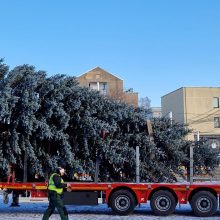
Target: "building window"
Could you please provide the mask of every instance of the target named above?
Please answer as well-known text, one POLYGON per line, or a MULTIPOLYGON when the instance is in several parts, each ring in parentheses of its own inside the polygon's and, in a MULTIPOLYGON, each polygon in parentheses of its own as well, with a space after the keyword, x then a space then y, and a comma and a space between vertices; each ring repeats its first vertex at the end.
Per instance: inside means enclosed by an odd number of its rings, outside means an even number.
POLYGON ((220 117, 214 117, 214 128, 220 128, 220 117))
POLYGON ((89 88, 94 90, 98 90, 98 83, 96 82, 90 82, 89 84, 89 88))
POLYGON ((217 97, 213 97, 213 108, 219 108, 219 98, 217 97))
POLYGON ((101 84, 100 82, 100 93, 104 95, 108 94, 107 93, 107 83, 106 82, 102 82, 101 84))

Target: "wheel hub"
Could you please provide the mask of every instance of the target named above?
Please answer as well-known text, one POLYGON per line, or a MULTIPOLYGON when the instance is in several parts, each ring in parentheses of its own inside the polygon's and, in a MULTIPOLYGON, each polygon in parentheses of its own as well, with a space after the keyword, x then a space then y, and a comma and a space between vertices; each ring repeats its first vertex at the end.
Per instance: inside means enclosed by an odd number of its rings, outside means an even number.
POLYGON ((200 211, 205 212, 209 211, 211 208, 211 203, 208 198, 204 197, 203 197, 199 199, 197 203, 197 206, 200 211))
POLYGON ((130 206, 130 201, 128 197, 126 196, 120 196, 116 198, 115 203, 115 208, 116 206, 118 210, 123 211, 127 210, 130 206))
POLYGON ((120 206, 125 206, 126 205, 126 201, 123 199, 122 198, 119 202, 120 206))
POLYGON ((171 201, 169 200, 170 199, 164 196, 159 196, 161 197, 158 197, 156 201, 156 205, 159 210, 165 211, 169 209, 171 205, 171 201))

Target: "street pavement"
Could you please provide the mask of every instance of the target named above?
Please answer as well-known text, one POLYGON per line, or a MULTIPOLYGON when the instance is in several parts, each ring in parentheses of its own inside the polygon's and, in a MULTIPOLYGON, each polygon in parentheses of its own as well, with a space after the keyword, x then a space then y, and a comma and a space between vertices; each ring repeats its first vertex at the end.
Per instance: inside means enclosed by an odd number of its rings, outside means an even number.
MULTIPOLYGON (((182 220, 195 220, 199 219, 206 220, 215 220, 220 219, 220 211, 217 212, 215 216, 204 218, 195 217, 193 214, 189 205, 185 205, 177 206, 175 213, 167 217, 159 217, 154 215, 151 211, 149 204, 143 205, 137 207, 132 215, 126 216, 114 216, 110 208, 109 208, 105 204, 97 206, 66 206, 69 213, 69 220, 129 220, 147 220, 151 219, 156 220, 168 219, 175 220, 177 219, 182 220)), ((44 210, 47 208, 47 204, 43 203, 44 204, 29 203, 31 204, 24 203, 20 204, 20 207, 11 207, 0 202, 0 219, 3 220, 41 220, 43 215, 44 210)), ((56 213, 51 216, 50 220, 60 220, 60 216, 56 213)))

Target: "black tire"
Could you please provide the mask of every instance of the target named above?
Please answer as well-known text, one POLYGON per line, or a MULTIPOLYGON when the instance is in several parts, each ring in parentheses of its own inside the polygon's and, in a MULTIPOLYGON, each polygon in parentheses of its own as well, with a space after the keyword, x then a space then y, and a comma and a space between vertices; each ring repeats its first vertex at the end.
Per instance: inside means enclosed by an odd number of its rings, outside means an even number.
POLYGON ((120 215, 126 215, 132 213, 136 205, 135 199, 132 193, 127 190, 119 190, 115 192, 114 192, 111 197, 110 200, 110 206, 115 214, 120 215))
POLYGON ((175 198, 172 193, 166 190, 158 190, 160 191, 156 191, 152 196, 150 200, 150 205, 152 210, 155 215, 160 216, 166 216, 173 213, 175 210, 177 203, 176 199, 175 198))
POLYGON ((216 212, 217 208, 217 198, 211 192, 207 191, 201 191, 196 193, 193 196, 191 202, 190 201, 191 207, 195 215, 201 217, 206 217, 211 216, 216 212))

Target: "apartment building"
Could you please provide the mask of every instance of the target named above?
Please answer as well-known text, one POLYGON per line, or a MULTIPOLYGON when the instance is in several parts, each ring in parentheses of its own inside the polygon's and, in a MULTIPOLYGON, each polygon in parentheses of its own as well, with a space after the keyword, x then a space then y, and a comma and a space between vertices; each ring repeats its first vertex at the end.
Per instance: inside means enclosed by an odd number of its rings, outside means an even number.
POLYGON ((220 87, 183 87, 176 90, 165 95, 161 97, 162 115, 164 116, 169 115, 169 112, 172 112, 172 119, 177 122, 188 124, 191 129, 193 129, 193 133, 187 137, 190 140, 195 140, 199 131, 200 139, 205 139, 209 140, 210 144, 213 148, 220 147, 220 108, 219 104, 220 94, 220 87))
POLYGON ((138 93, 132 91, 134 90, 130 89, 124 92, 124 89, 123 80, 99 67, 97 67, 77 77, 78 83, 79 81, 80 86, 87 87, 91 88, 89 89, 97 90, 102 94, 125 103, 132 105, 136 107, 138 106, 138 93))

